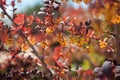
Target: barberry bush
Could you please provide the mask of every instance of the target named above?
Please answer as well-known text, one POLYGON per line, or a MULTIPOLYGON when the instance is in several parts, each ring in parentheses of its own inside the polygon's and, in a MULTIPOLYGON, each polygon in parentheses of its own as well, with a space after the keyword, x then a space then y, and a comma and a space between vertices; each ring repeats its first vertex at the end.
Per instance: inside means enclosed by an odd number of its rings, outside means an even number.
POLYGON ((15 7, 17 4, 22 2, 22 0, 10 0, 11 2, 9 5, 6 0, 0 0, 0 10, 1 8, 0 17, 0 74, 0 80, 120 80, 120 0, 71 0, 72 3, 76 5, 83 4, 87 7, 81 6, 76 9, 69 4, 69 0, 44 0, 40 1, 41 5, 39 11, 32 10, 34 11, 30 14, 27 14, 27 12, 16 12, 20 9, 15 7), (8 6, 9 8, 10 6, 12 14, 7 11, 8 6), (7 24, 9 19, 12 24, 7 24), (3 20, 7 17, 7 21, 3 20))

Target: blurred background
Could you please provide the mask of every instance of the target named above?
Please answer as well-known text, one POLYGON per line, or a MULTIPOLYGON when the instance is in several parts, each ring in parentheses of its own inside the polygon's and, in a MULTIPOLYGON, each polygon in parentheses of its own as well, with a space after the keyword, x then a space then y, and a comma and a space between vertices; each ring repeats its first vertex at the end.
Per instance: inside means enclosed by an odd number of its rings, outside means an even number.
MULTIPOLYGON (((76 66, 78 64, 80 64, 83 68, 84 69, 86 70, 95 67, 93 66, 97 66, 101 65, 105 58, 103 54, 102 56, 101 53, 102 51, 104 54, 104 49, 100 51, 96 51, 98 50, 98 46, 95 44, 97 44, 96 42, 92 44, 94 45, 94 46, 90 48, 89 54, 86 50, 85 50, 81 48, 82 49, 76 48, 74 53, 76 54, 73 57, 73 64, 71 65, 76 66)), ((80 19, 78 19, 76 24, 80 23, 78 22, 83 20, 84 21, 91 19, 92 18, 93 18, 87 11, 87 10, 89 6, 90 5, 88 5, 83 2, 79 3, 81 4, 76 3, 71 0, 68 1, 68 2, 61 6, 65 8, 62 9, 64 9, 61 16, 71 15, 71 17, 76 17, 80 19)), ((40 11, 40 7, 44 6, 43 1, 44 0, 24 0, 20 1, 20 3, 16 2, 16 4, 15 8, 17 8, 16 14, 17 13, 23 13, 27 15, 30 15, 34 13, 32 12, 36 12, 40 11)), ((4 22, 6 21, 8 22, 4 24, 12 25, 11 24, 11 23, 7 17, 6 16, 3 20, 4 22)), ((9 14, 13 14, 11 13, 12 7, 8 6, 7 6, 7 11, 9 14)), ((11 0, 7 0, 7 4, 12 4, 10 3, 11 1, 11 0)), ((93 1, 94 3, 94 0, 93 1)))

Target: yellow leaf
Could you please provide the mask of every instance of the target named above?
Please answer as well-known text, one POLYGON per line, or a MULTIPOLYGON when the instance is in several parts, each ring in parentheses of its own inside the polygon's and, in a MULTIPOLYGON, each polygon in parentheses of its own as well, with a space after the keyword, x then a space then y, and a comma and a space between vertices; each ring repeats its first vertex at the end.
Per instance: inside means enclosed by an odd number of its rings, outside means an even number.
POLYGON ((119 15, 115 15, 115 17, 114 15, 111 21, 113 24, 119 24, 120 22, 120 16, 119 15))
POLYGON ((26 51, 28 48, 29 47, 28 44, 24 43, 26 44, 22 44, 21 47, 21 51, 26 51))
POLYGON ((74 2, 79 4, 79 3, 83 1, 81 0, 71 0, 74 2))
POLYGON ((88 4, 89 3, 93 0, 84 0, 84 3, 88 4))
POLYGON ((99 40, 99 44, 100 48, 106 48, 107 46, 107 40, 109 39, 105 38, 103 40, 99 40))
POLYGON ((48 27, 46 30, 47 33, 51 33, 55 30, 51 27, 48 27))

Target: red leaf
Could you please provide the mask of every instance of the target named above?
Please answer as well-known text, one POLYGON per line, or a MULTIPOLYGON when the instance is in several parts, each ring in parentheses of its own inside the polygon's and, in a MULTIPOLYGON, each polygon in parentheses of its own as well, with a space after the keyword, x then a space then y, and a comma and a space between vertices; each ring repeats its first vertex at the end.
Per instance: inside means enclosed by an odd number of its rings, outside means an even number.
POLYGON ((61 48, 60 45, 59 47, 55 47, 54 50, 56 52, 60 52, 61 48))
POLYGON ((34 18, 33 15, 29 15, 31 16, 28 16, 26 20, 28 21, 29 25, 30 25, 34 22, 34 18))
POLYGON ((41 19, 37 17, 36 17, 35 21, 38 23, 42 22, 41 21, 41 19))
POLYGON ((5 4, 6 6, 6 0, 0 0, 0 5, 4 6, 5 4))
POLYGON ((11 0, 11 4, 14 8, 15 4, 14 0, 12 2, 11 0))
POLYGON ((11 34, 14 35, 17 33, 15 31, 11 31, 11 34))
POLYGON ((84 75, 92 75, 93 73, 93 71, 92 70, 88 70, 84 72, 84 75))
POLYGON ((58 61, 56 62, 58 66, 63 67, 63 64, 60 62, 58 61))
POLYGON ((32 30, 33 29, 29 27, 27 28, 28 27, 23 27, 23 32, 27 34, 29 34, 32 30))
POLYGON ((20 14, 16 15, 16 16, 14 20, 15 23, 19 25, 24 24, 24 20, 25 16, 24 14, 20 14))
POLYGON ((2 4, 2 0, 0 0, 0 6, 2 4))
POLYGON ((15 52, 11 52, 11 56, 13 57, 17 54, 15 52))
POLYGON ((58 60, 58 56, 54 55, 53 58, 54 61, 56 62, 58 60))

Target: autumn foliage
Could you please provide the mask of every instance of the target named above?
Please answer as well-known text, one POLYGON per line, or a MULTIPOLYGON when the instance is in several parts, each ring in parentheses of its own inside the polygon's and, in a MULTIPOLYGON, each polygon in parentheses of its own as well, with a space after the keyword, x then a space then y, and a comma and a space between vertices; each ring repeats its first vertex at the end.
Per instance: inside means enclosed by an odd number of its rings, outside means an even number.
MULTIPOLYGON (((120 0, 72 0, 72 4, 83 4, 87 6, 87 8, 80 7, 76 9, 68 4, 68 0, 43 0, 42 3, 45 4, 41 7, 39 12, 35 12, 29 16, 25 13, 16 13, 17 9, 15 7, 17 3, 21 3, 23 0, 11 0, 11 4, 6 4, 6 0, 0 0, 0 6, 1 10, 0 17, 1 17, 0 22, 0 54, 4 54, 4 56, 8 56, 2 60, 3 62, 0 61, 0 79, 3 80, 19 80, 17 79, 24 80, 120 80, 120 59, 119 61, 120 54, 120 33, 119 35, 120 29, 120 0), (7 11, 6 6, 12 6, 12 17, 7 11), (7 21, 2 20, 7 17, 12 23, 11 25, 6 25, 7 21)), ((2 59, 1 55, 0 56, 2 59)))

